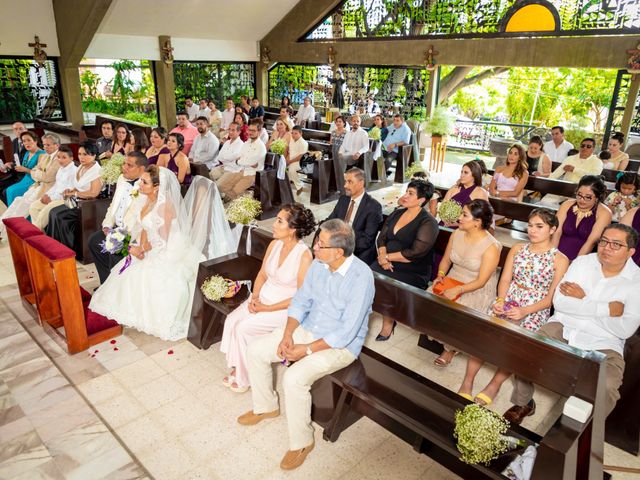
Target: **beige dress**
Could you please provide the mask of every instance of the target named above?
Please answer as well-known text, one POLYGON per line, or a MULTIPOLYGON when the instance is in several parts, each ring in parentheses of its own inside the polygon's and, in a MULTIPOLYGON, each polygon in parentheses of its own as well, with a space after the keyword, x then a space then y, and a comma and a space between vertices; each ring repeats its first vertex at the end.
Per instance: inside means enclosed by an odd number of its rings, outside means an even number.
MULTIPOLYGON (((500 242, 487 232, 485 238, 474 244, 468 244, 465 240, 465 236, 464 232, 457 230, 452 235, 452 247, 450 257, 452 264, 451 268, 447 275, 451 278, 466 283, 474 281, 478 276, 484 252, 492 245, 498 246, 500 252, 502 248, 500 242)), ((496 270, 491 276, 484 286, 472 292, 463 294, 456 302, 482 312, 486 312, 493 302, 496 296, 498 279, 500 279, 496 270)))

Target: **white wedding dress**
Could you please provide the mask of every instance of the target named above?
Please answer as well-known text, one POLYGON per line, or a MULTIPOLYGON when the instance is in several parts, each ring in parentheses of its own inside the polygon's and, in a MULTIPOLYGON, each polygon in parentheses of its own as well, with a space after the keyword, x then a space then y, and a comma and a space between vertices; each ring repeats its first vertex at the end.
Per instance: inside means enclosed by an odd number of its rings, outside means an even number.
POLYGON ((119 274, 125 263, 125 258, 114 267, 105 283, 94 293, 89 308, 93 311, 115 320, 122 325, 156 336, 164 340, 179 340, 187 336, 198 264, 205 259, 200 247, 193 244, 190 238, 190 220, 180 193, 180 186, 174 173, 161 167, 158 197, 155 206, 143 219, 138 212, 139 230, 132 233, 132 243, 139 240, 143 230, 147 232, 147 238, 152 247, 141 261, 131 255, 131 264, 119 274))

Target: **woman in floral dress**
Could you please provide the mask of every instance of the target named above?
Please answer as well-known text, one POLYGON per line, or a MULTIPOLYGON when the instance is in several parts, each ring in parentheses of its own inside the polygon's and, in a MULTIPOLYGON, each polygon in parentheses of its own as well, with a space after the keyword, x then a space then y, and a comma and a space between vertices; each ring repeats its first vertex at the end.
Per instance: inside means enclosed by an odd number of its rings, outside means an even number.
MULTIPOLYGON (((548 321, 555 289, 564 275, 569 265, 569 259, 552 245, 552 237, 558 226, 558 219, 552 211, 540 208, 530 213, 528 224, 529 243, 514 245, 507 258, 498 287, 498 295, 489 313, 497 316, 531 331, 536 331, 548 321)), ((499 369, 485 389, 473 398, 471 394, 475 377, 484 362, 480 358, 469 357, 465 377, 458 393, 468 399, 484 405, 490 404, 498 393, 503 382, 510 376, 510 372, 499 369)))

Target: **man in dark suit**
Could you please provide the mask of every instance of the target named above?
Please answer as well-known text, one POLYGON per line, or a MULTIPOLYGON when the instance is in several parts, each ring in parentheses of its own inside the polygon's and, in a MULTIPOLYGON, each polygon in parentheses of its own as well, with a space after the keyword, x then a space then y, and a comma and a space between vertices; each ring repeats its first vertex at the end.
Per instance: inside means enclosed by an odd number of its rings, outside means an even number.
MULTIPOLYGON (((13 150, 14 154, 18 154, 19 159, 21 162, 26 152, 26 149, 23 144, 21 140, 20 135, 27 130, 25 126, 22 122, 16 122, 11 126, 15 136, 13 140, 13 150)), ((13 159, 5 159, 8 161, 13 161, 13 159)))
POLYGON ((355 233, 356 240, 355 255, 367 264, 373 262, 377 256, 375 239, 383 221, 381 204, 365 192, 365 174, 360 168, 352 168, 344 174, 345 182, 345 195, 341 195, 333 211, 327 219, 342 219, 351 225, 355 233))

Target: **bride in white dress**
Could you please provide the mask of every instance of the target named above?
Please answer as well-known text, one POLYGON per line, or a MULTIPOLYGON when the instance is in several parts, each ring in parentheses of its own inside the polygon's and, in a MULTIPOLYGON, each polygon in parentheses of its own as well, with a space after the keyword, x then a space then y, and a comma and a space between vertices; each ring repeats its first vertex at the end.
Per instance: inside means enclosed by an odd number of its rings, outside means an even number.
POLYGON ((198 265, 204 258, 201 246, 194 245, 190 240, 191 222, 180 193, 180 185, 174 173, 164 168, 151 165, 142 176, 140 182, 140 193, 148 197, 140 211, 137 231, 131 232, 131 264, 121 272, 125 264, 125 258, 115 266, 107 280, 93 295, 89 308, 93 311, 115 320, 121 324, 167 340, 178 340, 186 337, 189 324, 191 307, 198 265))

